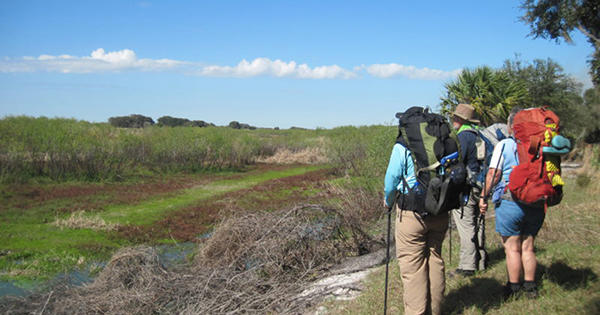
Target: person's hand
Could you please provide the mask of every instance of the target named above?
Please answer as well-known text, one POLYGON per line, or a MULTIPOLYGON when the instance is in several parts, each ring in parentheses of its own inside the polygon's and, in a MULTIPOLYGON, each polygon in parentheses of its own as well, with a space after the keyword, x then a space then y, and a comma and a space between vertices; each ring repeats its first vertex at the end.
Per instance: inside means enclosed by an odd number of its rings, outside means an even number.
POLYGON ((487 198, 481 197, 479 200, 479 205, 480 213, 483 215, 485 215, 486 212, 488 207, 488 203, 486 199, 487 198))

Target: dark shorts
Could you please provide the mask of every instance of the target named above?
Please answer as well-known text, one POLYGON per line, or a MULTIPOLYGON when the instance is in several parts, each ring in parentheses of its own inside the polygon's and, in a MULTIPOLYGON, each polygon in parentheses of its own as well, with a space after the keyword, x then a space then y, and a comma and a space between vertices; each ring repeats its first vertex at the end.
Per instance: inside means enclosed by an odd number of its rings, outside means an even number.
POLYGON ((502 236, 512 236, 527 235, 536 236, 541 228, 545 218, 545 213, 543 208, 533 208, 518 204, 512 201, 501 200, 500 205, 496 207, 495 213, 496 221, 496 231, 502 236))

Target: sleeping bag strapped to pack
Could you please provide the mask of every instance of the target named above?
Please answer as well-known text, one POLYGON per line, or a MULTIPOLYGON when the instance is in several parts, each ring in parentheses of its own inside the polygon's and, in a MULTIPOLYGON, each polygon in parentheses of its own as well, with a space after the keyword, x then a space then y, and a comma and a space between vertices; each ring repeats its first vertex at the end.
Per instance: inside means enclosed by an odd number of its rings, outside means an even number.
MULTIPOLYGON (((494 148, 497 143, 502 140, 508 138, 507 124, 496 123, 484 129, 465 129, 466 132, 472 132, 477 135, 476 148, 479 167, 478 171, 472 173, 468 168, 467 170, 469 174, 469 184, 474 187, 476 187, 480 190, 482 190, 489 167, 489 165, 494 148)), ((480 196, 475 196, 473 197, 477 198, 480 196)))
POLYGON ((519 164, 511 173, 509 180, 508 188, 516 201, 530 206, 544 208, 558 204, 562 198, 562 187, 564 183, 561 176, 560 156, 570 152, 570 141, 559 134, 559 117, 554 113, 544 107, 527 109, 519 112, 515 115, 513 125, 514 134, 517 145, 517 149, 519 164))
MULTIPOLYGON (((414 164, 416 183, 413 187, 408 187, 407 193, 398 195, 398 202, 400 209, 411 210, 424 214, 438 214, 460 207, 461 197, 466 186, 466 170, 460 156, 460 146, 456 133, 450 126, 445 117, 432 113, 420 107, 411 107, 399 117, 399 134, 396 142, 401 144, 409 150, 414 164)), ((403 178, 405 187, 409 186, 403 178)))

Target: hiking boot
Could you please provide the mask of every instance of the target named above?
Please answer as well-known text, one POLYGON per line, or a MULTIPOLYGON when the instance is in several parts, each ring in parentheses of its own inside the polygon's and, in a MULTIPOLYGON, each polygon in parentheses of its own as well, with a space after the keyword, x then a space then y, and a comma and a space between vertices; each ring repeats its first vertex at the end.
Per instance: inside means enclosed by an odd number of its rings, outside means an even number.
POLYGON ((529 299, 536 299, 539 297, 539 293, 536 286, 535 282, 525 281, 522 287, 521 288, 521 292, 523 296, 529 299))
POLYGON ((503 288, 503 300, 506 301, 513 297, 517 296, 517 294, 521 289, 521 285, 518 283, 513 283, 507 282, 507 283, 503 288))
POLYGON ((465 277, 469 277, 475 275, 475 270, 466 270, 458 268, 454 271, 449 273, 449 277, 452 278, 459 276, 465 277))

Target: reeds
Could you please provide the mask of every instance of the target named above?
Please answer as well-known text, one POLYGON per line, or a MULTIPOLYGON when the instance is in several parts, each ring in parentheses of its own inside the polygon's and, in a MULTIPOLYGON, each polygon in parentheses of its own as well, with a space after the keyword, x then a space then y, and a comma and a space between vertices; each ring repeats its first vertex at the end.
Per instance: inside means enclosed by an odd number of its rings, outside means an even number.
POLYGON ((140 129, 129 129, 117 128, 105 123, 91 123, 74 119, 18 116, 0 119, 0 183, 26 182, 32 179, 49 179, 53 181, 83 180, 88 181, 117 181, 141 175, 184 172, 199 172, 221 170, 238 170, 258 161, 281 164, 332 164, 355 176, 382 176, 395 136, 395 129, 387 126, 353 127, 341 127, 330 130, 236 130, 225 127, 198 128, 190 127, 151 127, 140 129))

